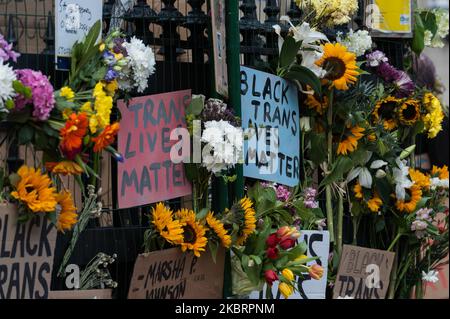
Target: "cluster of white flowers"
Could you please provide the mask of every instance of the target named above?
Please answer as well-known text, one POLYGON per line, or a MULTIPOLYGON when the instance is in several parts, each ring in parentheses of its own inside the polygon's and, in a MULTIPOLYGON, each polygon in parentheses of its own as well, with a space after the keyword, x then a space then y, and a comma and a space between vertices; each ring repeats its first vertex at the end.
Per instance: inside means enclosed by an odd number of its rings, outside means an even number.
POLYGON ((448 189, 449 187, 449 179, 441 179, 438 177, 434 177, 430 179, 431 183, 431 189, 434 190, 437 188, 441 188, 448 189))
POLYGON ((0 60, 0 113, 5 112, 9 112, 5 106, 6 101, 12 99, 15 95, 15 91, 13 87, 13 82, 17 79, 15 73, 12 68, 8 64, 4 64, 0 60))
POLYGON ((434 36, 431 30, 426 30, 424 40, 426 46, 436 48, 443 48, 445 45, 443 39, 445 39, 449 33, 449 11, 442 9, 435 9, 431 11, 435 15, 436 19, 437 30, 434 36))
POLYGON ((205 128, 202 135, 201 141, 207 144, 206 145, 203 151, 203 165, 210 172, 217 174, 226 169, 231 168, 242 160, 243 152, 243 132, 241 128, 237 128, 231 125, 229 122, 221 120, 222 121, 210 121, 205 123, 205 128))
POLYGON ((147 46, 140 40, 135 37, 133 37, 130 41, 123 44, 127 51, 127 64, 123 69, 119 78, 119 85, 122 90, 128 90, 136 88, 139 93, 143 92, 147 89, 149 77, 155 72, 155 56, 153 50, 147 46))
POLYGON ((410 188, 413 184, 413 183, 409 178, 409 168, 407 165, 407 161, 405 160, 400 160, 400 158, 396 159, 397 168, 393 168, 393 174, 396 185, 395 192, 396 192, 396 196, 398 200, 404 200, 406 195, 406 189, 410 188))
POLYGON ((342 32, 337 33, 337 42, 338 42, 347 47, 348 51, 355 53, 357 57, 364 55, 367 51, 371 49, 373 44, 372 39, 367 30, 360 30, 356 32, 350 29, 350 32, 344 36, 342 32))

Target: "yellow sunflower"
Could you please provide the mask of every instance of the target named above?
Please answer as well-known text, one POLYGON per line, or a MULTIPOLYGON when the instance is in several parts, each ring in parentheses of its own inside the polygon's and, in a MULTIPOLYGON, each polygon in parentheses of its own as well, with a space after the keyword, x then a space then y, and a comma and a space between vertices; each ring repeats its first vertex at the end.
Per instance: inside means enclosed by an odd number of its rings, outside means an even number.
POLYGON ((59 231, 63 233, 67 230, 70 230, 78 221, 78 216, 74 204, 71 193, 67 191, 63 191, 57 195, 56 199, 60 209, 59 213, 57 217, 57 222, 56 226, 59 231))
POLYGON ((206 217, 206 221, 209 228, 211 228, 220 240, 222 244, 225 248, 229 248, 231 245, 231 241, 232 243, 231 237, 228 233, 223 224, 221 221, 215 218, 212 212, 211 213, 210 211, 206 217))
POLYGON ((56 197, 56 190, 51 185, 52 183, 50 179, 47 175, 43 175, 40 171, 31 167, 23 166, 18 170, 17 174, 20 178, 20 180, 15 187, 15 191, 11 192, 11 196, 25 204, 32 212, 39 213, 54 212, 57 204, 56 197))
POLYGON ((434 165, 432 168, 432 173, 431 171, 432 176, 437 177, 442 180, 449 179, 449 173, 447 165, 445 165, 441 168, 438 167, 434 165))
POLYGON ((347 137, 339 143, 337 151, 338 156, 339 155, 346 155, 353 152, 357 149, 358 143, 359 140, 364 137, 364 133, 365 129, 360 127, 361 126, 357 126, 353 127, 346 133, 347 137))
POLYGON ((426 190, 430 188, 431 183, 430 178, 418 170, 416 170, 412 168, 409 169, 409 174, 413 182, 422 189, 426 190))
POLYGON ((319 115, 323 115, 325 111, 328 107, 328 98, 326 97, 323 98, 323 101, 320 101, 313 95, 308 94, 306 99, 305 102, 309 109, 312 109, 316 111, 319 115))
POLYGON ((406 190, 407 196, 408 197, 406 201, 398 200, 397 199, 396 206, 397 210, 401 212, 405 212, 410 213, 414 212, 417 206, 417 205, 422 198, 422 191, 418 185, 414 185, 410 188, 406 190))
POLYGON ((406 100, 400 107, 398 110, 398 114, 399 118, 401 124, 410 126, 415 124, 420 118, 420 103, 416 100, 409 99, 411 100, 406 100))
POLYGON ((62 161, 58 163, 56 162, 47 162, 45 165, 46 169, 50 172, 54 174, 60 174, 65 176, 70 175, 80 175, 84 172, 82 168, 76 163, 72 161, 62 161))
POLYGON ((239 236, 237 240, 237 244, 241 246, 244 245, 249 236, 255 232, 256 226, 256 219, 255 215, 256 215, 255 211, 253 207, 253 202, 247 197, 245 197, 239 201, 240 208, 244 213, 244 218, 243 227, 240 231, 239 236))
POLYGON ((321 67, 327 72, 325 78, 331 81, 333 86, 340 90, 346 90, 350 89, 348 85, 356 83, 359 74, 356 62, 356 54, 347 51, 347 48, 339 43, 334 44, 328 43, 324 45, 324 53, 321 59, 315 62, 317 66, 321 67))
POLYGON ((378 192, 375 191, 374 195, 367 203, 367 205, 370 210, 371 211, 375 213, 379 212, 380 209, 383 203, 378 193, 378 192))
POLYGON ((391 96, 380 101, 376 104, 373 112, 372 113, 373 118, 375 123, 382 121, 385 130, 391 131, 397 127, 398 123, 397 124, 396 113, 397 109, 401 102, 401 100, 391 96))
POLYGON ((362 186, 358 183, 357 182, 353 188, 353 190, 355 197, 355 198, 359 199, 363 199, 363 193, 362 186))
POLYGON ((206 251, 207 240, 206 235, 206 227, 197 221, 195 212, 191 210, 185 209, 180 209, 176 214, 177 218, 179 218, 181 223, 183 226, 183 239, 180 243, 182 251, 191 250, 196 257, 200 257, 202 252, 206 251))
POLYGON ((158 203, 155 208, 152 209, 152 222, 160 235, 162 237, 168 242, 172 244, 180 244, 183 240, 183 224, 178 220, 173 220, 173 212, 162 203, 158 203))

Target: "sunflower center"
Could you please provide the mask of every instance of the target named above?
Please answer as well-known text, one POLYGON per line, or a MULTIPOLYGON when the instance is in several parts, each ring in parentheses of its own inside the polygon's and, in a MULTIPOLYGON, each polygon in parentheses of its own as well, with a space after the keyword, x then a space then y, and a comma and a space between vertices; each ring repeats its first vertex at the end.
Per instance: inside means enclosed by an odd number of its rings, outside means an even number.
POLYGON ((379 109, 379 113, 382 118, 389 120, 389 119, 393 119, 393 114, 395 109, 397 105, 395 102, 391 101, 387 101, 387 102, 382 103, 379 109))
POLYGON ((412 194, 410 189, 406 189, 405 192, 406 192, 405 201, 410 201, 412 197, 412 194))
POLYGON ((196 242, 197 236, 195 231, 192 226, 188 225, 187 225, 183 227, 184 231, 183 236, 184 234, 184 242, 186 243, 193 244, 196 242))
POLYGON ((332 81, 336 80, 344 76, 345 75, 346 67, 345 62, 340 59, 336 57, 331 57, 326 59, 323 66, 324 68, 327 72, 326 78, 327 78, 332 81))
POLYGON ((35 190, 34 187, 30 186, 26 186, 28 187, 25 187, 26 192, 29 193, 30 193, 35 190))
POLYGON ((410 104, 411 105, 407 105, 406 110, 405 108, 402 112, 403 116, 406 120, 411 120, 415 119, 415 118, 417 114, 415 106, 410 104))

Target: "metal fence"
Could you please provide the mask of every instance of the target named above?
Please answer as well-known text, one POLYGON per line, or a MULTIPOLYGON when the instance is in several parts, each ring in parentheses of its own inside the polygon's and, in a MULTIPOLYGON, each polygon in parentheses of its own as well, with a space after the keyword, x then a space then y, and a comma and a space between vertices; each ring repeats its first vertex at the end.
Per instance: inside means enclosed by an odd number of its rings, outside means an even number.
MULTIPOLYGON (((136 36, 152 47, 157 55, 156 73, 151 77, 149 88, 143 95, 191 88, 193 93, 214 96, 212 85, 213 81, 210 59, 211 43, 208 38, 210 27, 210 18, 207 0, 191 0, 181 1, 169 0, 155 1, 137 0, 132 8, 124 16, 123 31, 129 36, 136 36)), ((126 210, 117 210, 115 195, 117 187, 116 164, 105 158, 103 177, 105 185, 112 185, 106 195, 105 215, 112 216, 112 223, 105 226, 94 220, 80 238, 78 246, 69 262, 84 265, 100 251, 109 254, 117 253, 118 258, 112 269, 112 277, 119 283, 119 287, 115 292, 115 297, 122 298, 126 297, 133 267, 136 256, 142 252, 143 233, 145 229, 146 221, 145 215, 150 207, 138 207, 126 210)), ((55 39, 54 14, 54 0, 0 0, 0 31, 15 47, 22 55, 17 63, 16 67, 37 69, 48 75, 55 87, 61 87, 67 76, 66 72, 56 70, 54 63, 55 39)), ((269 61, 278 54, 277 38, 272 26, 279 23, 285 33, 289 29, 285 22, 280 22, 280 16, 287 15, 295 25, 300 20, 302 13, 295 4, 295 0, 240 0, 241 61, 244 65, 257 67, 261 62, 269 61)), ((383 42, 379 42, 394 60, 394 64, 400 65, 403 50, 401 42, 383 42)), ((113 15, 112 11, 114 0, 105 0, 104 5, 104 32, 108 31, 113 15)), ((55 265, 59 265, 68 243, 68 238, 59 235, 56 248, 55 265)), ((9 150, 7 160, 11 167, 17 167, 21 161, 13 144, 9 150)), ((55 268, 52 289, 65 289, 63 280, 57 277, 55 268)), ((174 205, 185 205, 182 199, 170 202, 174 205)), ((360 17, 354 21, 361 23, 360 17)), ((213 188, 213 194, 219 190, 213 188)))

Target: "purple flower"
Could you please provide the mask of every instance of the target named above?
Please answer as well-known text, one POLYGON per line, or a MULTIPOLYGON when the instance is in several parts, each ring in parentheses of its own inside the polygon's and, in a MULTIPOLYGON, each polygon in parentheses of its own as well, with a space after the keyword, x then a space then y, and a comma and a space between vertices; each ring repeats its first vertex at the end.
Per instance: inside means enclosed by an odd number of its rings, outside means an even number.
POLYGON ((388 59, 382 51, 376 50, 366 55, 367 60, 368 64, 372 67, 378 67, 380 64, 388 62, 388 59))
POLYGON ((399 71, 396 78, 393 82, 395 86, 396 92, 396 97, 400 98, 404 98, 409 96, 413 93, 415 89, 415 85, 407 73, 403 71, 399 71))
POLYGON ((310 188, 306 188, 304 192, 304 204, 306 208, 314 209, 319 207, 319 203, 316 201, 317 191, 316 189, 312 188, 308 187, 310 188))
POLYGON ((105 50, 102 55, 104 60, 107 65, 111 67, 115 65, 116 64, 116 60, 114 55, 109 51, 105 50))
POLYGON ((15 107, 17 110, 21 110, 27 105, 33 105, 33 117, 39 120, 44 121, 50 117, 50 113, 55 106, 54 91, 53 87, 46 76, 39 71, 35 71, 28 69, 24 69, 22 70, 16 70, 18 80, 22 82, 23 85, 29 87, 31 90, 32 97, 29 99, 22 95, 17 95, 15 99, 15 107))
POLYGON ((114 53, 119 54, 121 53, 125 58, 128 54, 126 49, 123 45, 125 41, 125 39, 121 38, 117 38, 113 40, 114 45, 112 50, 113 50, 114 53))
POLYGON ((114 80, 118 77, 118 73, 114 70, 110 68, 109 69, 106 74, 105 76, 105 80, 108 82, 110 82, 114 80))
POLYGON ((276 195, 278 200, 286 202, 289 198, 291 194, 291 193, 288 189, 288 188, 282 185, 280 185, 276 187, 276 195))
POLYGON ((385 81, 391 83, 393 82, 400 77, 400 71, 388 63, 382 63, 378 66, 377 71, 378 75, 385 81))
POLYGON ((6 62, 10 59, 15 62, 17 62, 17 58, 21 55, 19 53, 15 52, 12 48, 12 44, 10 44, 4 39, 3 35, 0 34, 0 62, 2 61, 6 62))

